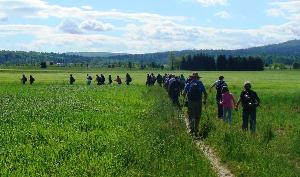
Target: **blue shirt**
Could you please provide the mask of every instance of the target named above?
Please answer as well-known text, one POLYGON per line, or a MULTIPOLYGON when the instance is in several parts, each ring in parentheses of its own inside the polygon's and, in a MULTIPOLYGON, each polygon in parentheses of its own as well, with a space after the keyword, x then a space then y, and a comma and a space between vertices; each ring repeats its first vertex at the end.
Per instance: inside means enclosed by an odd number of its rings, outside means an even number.
POLYGON ((192 80, 191 82, 187 83, 184 89, 185 94, 186 93, 190 93, 189 92, 191 88, 191 84, 196 83, 199 87, 199 89, 201 93, 206 92, 206 90, 202 82, 198 80, 192 80))

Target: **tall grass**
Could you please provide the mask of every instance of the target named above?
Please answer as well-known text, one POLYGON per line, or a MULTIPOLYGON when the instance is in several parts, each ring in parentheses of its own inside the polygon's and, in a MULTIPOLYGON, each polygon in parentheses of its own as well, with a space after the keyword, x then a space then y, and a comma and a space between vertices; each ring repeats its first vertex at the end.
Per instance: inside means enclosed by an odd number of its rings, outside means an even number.
MULTIPOLYGON (((285 176, 299 176, 300 172, 299 162, 300 162, 299 146, 300 136, 299 138, 300 127, 299 102, 300 96, 300 92, 296 91, 282 90, 278 90, 269 88, 271 90, 262 91, 258 93, 262 99, 262 105, 258 108, 257 121, 257 131, 254 135, 249 132, 243 132, 241 129, 242 122, 241 111, 233 113, 234 123, 232 127, 230 127, 219 120, 215 119, 211 119, 209 123, 213 127, 217 127, 210 132, 205 141, 216 149, 224 162, 227 163, 234 173, 238 176, 276 176, 280 177, 285 176)), ((214 108, 211 103, 207 112, 212 117, 214 117, 216 108, 214 108)), ((210 100, 212 104, 215 100, 210 100)))
POLYGON ((215 176, 207 160, 192 146, 191 139, 186 135, 184 125, 178 118, 178 113, 172 106, 161 88, 148 89, 143 86, 100 87, 49 85, 22 86, 18 85, 7 85, 0 88, 0 167, 0 176, 215 176))

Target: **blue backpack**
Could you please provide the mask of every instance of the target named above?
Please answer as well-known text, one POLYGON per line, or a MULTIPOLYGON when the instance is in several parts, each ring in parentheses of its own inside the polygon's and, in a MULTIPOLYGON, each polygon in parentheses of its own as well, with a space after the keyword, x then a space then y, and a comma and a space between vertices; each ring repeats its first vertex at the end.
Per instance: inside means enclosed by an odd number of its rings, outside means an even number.
POLYGON ((191 83, 189 91, 188 89, 187 97, 188 95, 188 100, 191 101, 201 101, 202 97, 202 93, 200 89, 200 85, 197 83, 193 82, 194 83, 191 83))

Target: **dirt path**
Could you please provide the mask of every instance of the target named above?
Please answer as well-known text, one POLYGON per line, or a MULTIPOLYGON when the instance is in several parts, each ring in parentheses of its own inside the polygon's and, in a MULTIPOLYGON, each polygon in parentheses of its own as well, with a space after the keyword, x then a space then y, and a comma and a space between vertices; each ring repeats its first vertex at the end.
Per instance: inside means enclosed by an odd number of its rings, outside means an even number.
MULTIPOLYGON (((213 168, 218 175, 220 177, 234 177, 234 173, 233 175, 228 168, 223 164, 222 164, 220 159, 215 152, 210 146, 206 145, 205 144, 203 141, 199 140, 195 140, 195 143, 197 146, 204 154, 210 162, 213 167, 213 168)), ((181 118, 185 120, 186 125, 188 128, 188 121, 185 115, 182 115, 181 118)))
POLYGON ((217 173, 219 177, 234 177, 234 176, 227 167, 222 164, 221 165, 220 159, 213 150, 214 149, 210 148, 207 144, 206 146, 203 141, 197 140, 195 142, 197 146, 204 154, 209 160, 214 169, 217 173))

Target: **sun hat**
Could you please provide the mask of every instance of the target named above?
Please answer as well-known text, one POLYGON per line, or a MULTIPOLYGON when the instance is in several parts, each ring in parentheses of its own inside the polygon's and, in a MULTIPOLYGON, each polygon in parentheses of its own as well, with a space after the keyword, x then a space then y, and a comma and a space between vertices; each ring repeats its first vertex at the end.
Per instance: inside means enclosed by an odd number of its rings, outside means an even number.
POLYGON ((200 77, 198 73, 196 73, 196 72, 192 74, 192 77, 199 78, 203 78, 201 77, 200 77))
POLYGON ((244 84, 245 89, 247 86, 247 88, 251 88, 251 82, 250 81, 246 81, 244 84))

